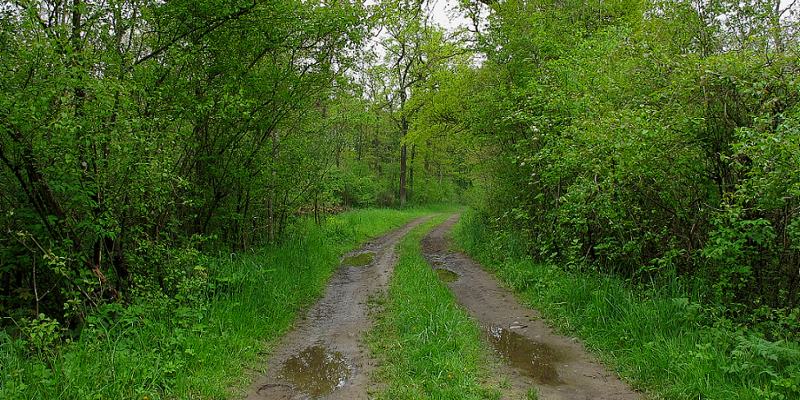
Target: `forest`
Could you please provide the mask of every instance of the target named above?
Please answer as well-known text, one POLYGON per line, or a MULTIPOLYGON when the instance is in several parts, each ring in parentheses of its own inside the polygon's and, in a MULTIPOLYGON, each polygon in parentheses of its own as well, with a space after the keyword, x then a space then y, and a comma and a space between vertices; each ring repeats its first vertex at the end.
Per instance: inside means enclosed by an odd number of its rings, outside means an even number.
MULTIPOLYGON (((241 398, 263 369, 270 353, 336 281, 341 257, 400 227, 414 228, 397 244, 397 266, 364 339, 381 364, 375 378, 386 384, 373 399, 516 398, 491 382, 481 322, 447 282, 426 290, 433 245, 425 243, 449 214, 461 215, 450 236, 453 250, 467 253, 558 332, 580 338, 590 352, 644 399, 800 399, 800 2, 793 0, 18 0, 0 2, 0 399, 104 399, 241 398)), ((539 382, 522 398, 549 398, 547 385, 539 382)))

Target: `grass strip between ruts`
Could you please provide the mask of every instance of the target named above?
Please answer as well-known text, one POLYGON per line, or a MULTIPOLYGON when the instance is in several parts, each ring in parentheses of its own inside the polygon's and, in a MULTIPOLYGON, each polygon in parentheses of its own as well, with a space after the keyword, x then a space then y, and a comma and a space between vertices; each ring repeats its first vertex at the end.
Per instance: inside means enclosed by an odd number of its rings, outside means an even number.
POLYGON ((394 400, 409 399, 494 399, 499 397, 499 392, 487 383, 488 372, 485 367, 486 350, 482 343, 479 328, 463 309, 459 307, 450 291, 438 278, 421 254, 420 241, 426 233, 446 219, 447 215, 439 215, 410 232, 399 244, 399 259, 386 297, 378 299, 376 306, 377 322, 368 339, 371 349, 381 362, 378 373, 379 380, 385 383, 377 398, 394 400))

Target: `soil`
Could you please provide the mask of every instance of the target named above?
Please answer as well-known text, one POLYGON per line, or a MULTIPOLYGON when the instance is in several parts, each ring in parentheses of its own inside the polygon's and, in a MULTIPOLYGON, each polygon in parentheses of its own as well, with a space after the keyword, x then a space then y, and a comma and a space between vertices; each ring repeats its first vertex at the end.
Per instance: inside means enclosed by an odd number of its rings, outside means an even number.
POLYGON ((554 400, 618 400, 637 399, 641 396, 618 378, 592 356, 577 339, 556 334, 541 318, 537 311, 522 305, 510 290, 504 287, 478 264, 462 253, 451 251, 447 236, 458 219, 458 215, 454 215, 427 235, 422 242, 423 254, 434 269, 444 269, 457 275, 444 280, 456 297, 458 301, 484 328, 486 341, 495 350, 492 364, 496 379, 509 384, 504 388, 503 398, 512 399, 525 398, 529 389, 536 387, 539 399, 554 400))
POLYGON ((396 245, 403 236, 427 218, 420 218, 371 242, 344 257, 340 266, 331 279, 324 295, 280 342, 267 363, 266 374, 252 385, 247 396, 246 400, 314 399, 319 398, 357 400, 369 398, 369 376, 375 365, 362 341, 362 337, 371 328, 367 300, 386 288, 397 260, 396 245))

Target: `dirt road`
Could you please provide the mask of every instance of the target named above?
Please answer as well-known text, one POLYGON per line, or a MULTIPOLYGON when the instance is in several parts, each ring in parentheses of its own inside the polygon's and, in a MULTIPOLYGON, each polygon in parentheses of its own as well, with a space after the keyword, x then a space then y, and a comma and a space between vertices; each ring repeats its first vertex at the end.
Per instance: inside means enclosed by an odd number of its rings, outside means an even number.
POLYGON ((510 387, 504 393, 505 398, 525 398, 527 391, 535 385, 539 394, 539 399, 574 400, 617 400, 638 399, 639 395, 592 357, 576 339, 555 334, 540 318, 538 312, 520 304, 511 292, 467 256, 449 250, 449 244, 446 236, 458 219, 456 214, 423 238, 422 247, 426 258, 452 290, 461 305, 484 327, 486 341, 492 345, 498 359, 495 363, 498 377, 503 380, 507 379, 510 387))
POLYGON ((367 349, 362 347, 361 339, 371 326, 366 303, 369 297, 386 288, 397 260, 395 249, 397 243, 405 234, 427 218, 420 218, 403 227, 372 241, 344 258, 342 265, 333 276, 322 299, 312 307, 294 329, 284 337, 268 361, 267 374, 252 386, 246 399, 250 400, 263 399, 303 399, 316 398, 357 400, 368 399, 369 374, 374 366, 367 349))

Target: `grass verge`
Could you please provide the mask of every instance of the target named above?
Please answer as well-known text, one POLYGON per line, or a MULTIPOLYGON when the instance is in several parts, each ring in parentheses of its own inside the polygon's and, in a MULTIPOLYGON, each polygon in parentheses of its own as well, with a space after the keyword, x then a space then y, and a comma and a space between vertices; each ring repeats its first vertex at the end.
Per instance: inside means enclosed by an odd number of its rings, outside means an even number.
POLYGON ((724 319, 709 317, 702 304, 692 301, 677 281, 672 287, 632 288, 617 278, 582 272, 567 272, 555 266, 536 263, 523 255, 524 251, 514 250, 513 237, 498 235, 487 228, 485 222, 471 212, 465 214, 453 232, 456 243, 513 289, 525 303, 541 311, 553 325, 578 336, 605 361, 638 387, 646 390, 654 396, 669 399, 800 399, 800 347, 797 342, 769 341, 744 327, 736 327, 724 319))
POLYGON ((383 399, 475 399, 498 398, 500 394, 484 382, 488 372, 483 369, 485 355, 478 327, 456 303, 448 288, 440 281, 421 254, 420 241, 427 232, 444 220, 447 216, 438 216, 409 233, 399 244, 399 259, 386 297, 378 300, 377 324, 367 337, 370 347, 381 361, 378 373, 380 380, 387 383, 377 397, 383 399))
MULTIPOLYGON (((279 245, 262 248, 251 254, 232 255, 210 260, 191 269, 191 275, 180 281, 186 286, 177 296, 166 297, 151 290, 126 307, 116 304, 107 305, 88 318, 79 338, 72 342, 57 342, 44 346, 48 351, 31 352, 28 343, 0 331, 0 399, 220 399, 232 397, 231 388, 245 388, 250 380, 246 367, 255 367, 277 339, 289 328, 299 311, 317 300, 342 255, 367 240, 429 212, 425 209, 391 210, 373 210, 348 212, 330 217, 320 227, 309 221, 298 222, 288 233, 288 238, 279 245)), ((39 324, 43 338, 59 338, 44 324, 39 324)))

